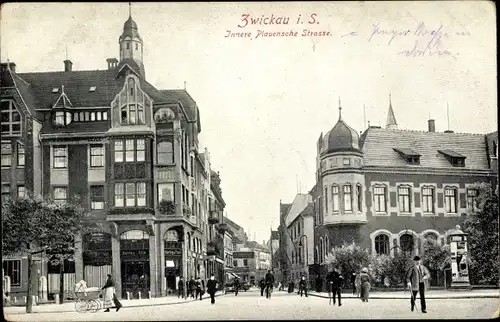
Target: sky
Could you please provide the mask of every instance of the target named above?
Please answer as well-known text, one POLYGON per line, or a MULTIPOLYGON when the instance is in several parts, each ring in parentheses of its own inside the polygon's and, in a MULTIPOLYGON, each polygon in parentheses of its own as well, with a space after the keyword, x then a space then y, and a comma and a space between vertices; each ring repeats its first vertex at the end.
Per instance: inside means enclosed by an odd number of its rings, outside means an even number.
MULTIPOLYGON (((390 95, 399 129, 427 130, 427 119, 436 119, 436 131, 451 129, 456 132, 487 133, 497 131, 496 26, 494 4, 490 2, 391 2, 187 3, 132 3, 132 16, 144 41, 144 62, 147 80, 159 89, 186 88, 199 106, 202 126, 200 146, 209 148, 212 168, 220 172, 222 193, 226 203, 226 215, 244 228, 250 238, 260 242, 269 239, 270 231, 279 225, 279 203, 292 203, 297 192, 307 193, 314 186, 316 166, 316 142, 320 135, 330 130, 338 120, 339 97, 342 108, 342 118, 357 131, 366 130, 366 124, 385 126, 390 95), (293 33, 265 38, 262 33, 293 33), (249 37, 225 37, 230 33, 242 33, 249 37), (303 36, 304 28, 317 34, 303 36)), ((73 63, 73 70, 107 69, 106 58, 119 57, 118 39, 129 14, 129 3, 11 3, 1 5, 1 62, 14 61, 18 72, 62 71, 66 55, 73 63)))

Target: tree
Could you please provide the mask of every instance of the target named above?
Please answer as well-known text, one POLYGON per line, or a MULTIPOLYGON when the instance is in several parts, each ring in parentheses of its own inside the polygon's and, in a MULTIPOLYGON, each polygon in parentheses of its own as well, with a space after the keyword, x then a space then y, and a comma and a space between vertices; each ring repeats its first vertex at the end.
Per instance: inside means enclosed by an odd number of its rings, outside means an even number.
POLYGON ((412 259, 407 253, 399 251, 395 253, 391 260, 391 264, 389 265, 388 274, 390 285, 394 287, 405 283, 406 275, 407 271, 411 266, 413 264, 412 259))
POLYGON ((345 242, 341 247, 333 248, 331 252, 327 256, 325 262, 331 266, 335 267, 339 267, 341 271, 345 281, 347 281, 350 276, 353 272, 358 272, 363 267, 367 267, 369 263, 369 255, 367 250, 363 249, 354 243, 348 244, 345 242))
POLYGON ((390 276, 392 269, 392 259, 390 256, 383 254, 370 256, 370 263, 368 267, 370 275, 374 278, 376 283, 383 283, 385 278, 390 276))
MULTIPOLYGON (((432 271, 437 272, 437 281, 439 285, 439 272, 443 272, 444 268, 451 264, 451 254, 450 250, 449 245, 440 245, 435 239, 431 238, 426 238, 423 243, 423 247, 422 264, 427 267, 432 271)), ((445 284, 447 282, 444 280, 445 284)))
POLYGON ((498 197, 495 193, 491 184, 487 183, 478 183, 468 189, 475 189, 478 191, 475 209, 468 211, 468 216, 464 223, 464 231, 468 234, 468 242, 470 258, 470 271, 471 283, 476 284, 484 284, 497 285, 499 281, 499 269, 498 265, 500 258, 498 250, 499 248, 499 238, 498 197))
POLYGON ((4 254, 28 254, 28 279, 27 312, 31 313, 31 255, 46 250, 59 257, 62 276, 60 280, 61 284, 60 297, 63 302, 63 268, 64 259, 71 258, 75 248, 74 237, 84 230, 93 230, 98 227, 91 219, 90 213, 76 203, 78 202, 59 204, 49 199, 45 200, 29 196, 16 200, 10 200, 2 206, 3 241, 2 245, 4 254))

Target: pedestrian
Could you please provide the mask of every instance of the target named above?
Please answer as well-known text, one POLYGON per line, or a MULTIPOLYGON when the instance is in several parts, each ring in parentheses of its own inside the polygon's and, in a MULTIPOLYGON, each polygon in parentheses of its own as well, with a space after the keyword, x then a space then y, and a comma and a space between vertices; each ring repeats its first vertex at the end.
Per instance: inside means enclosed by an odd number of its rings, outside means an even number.
POLYGON ((182 276, 181 276, 178 282, 177 289, 178 287, 178 298, 184 297, 184 284, 185 284, 182 276))
POLYGON ((109 312, 113 305, 113 303, 115 308, 116 306, 116 311, 118 311, 122 306, 120 302, 118 300, 115 294, 115 284, 111 274, 106 275, 108 276, 107 280, 105 284, 101 289, 101 291, 104 290, 103 303, 104 301, 103 306, 105 310, 104 312, 109 312))
POLYGON ((259 286, 261 291, 261 296, 264 296, 265 285, 265 281, 263 277, 259 282, 259 286))
POLYGON ((305 276, 302 276, 300 282, 299 281, 300 294, 301 298, 303 296, 303 292, 305 293, 305 297, 308 297, 307 290, 307 281, 305 276))
POLYGON ((329 294, 331 294, 332 298, 333 305, 335 305, 336 301, 336 297, 338 297, 338 306, 341 306, 341 291, 343 278, 341 274, 339 269, 334 269, 328 273, 326 277, 328 290, 329 294))
POLYGON ((191 297, 191 298, 195 298, 195 295, 196 283, 193 277, 192 276, 189 282, 189 293, 191 297))
POLYGON ((238 278, 236 277, 234 281, 234 284, 235 296, 239 295, 238 294, 238 292, 240 287, 240 283, 238 278))
POLYGON ((199 277, 196 279, 195 286, 195 299, 198 299, 198 297, 201 302, 202 298, 202 288, 201 279, 199 277))
POLYGON ((361 299, 364 302, 368 302, 369 296, 369 292, 371 288, 371 278, 366 267, 364 267, 361 271, 360 275, 361 299))
POLYGON ((274 283, 274 276, 271 272, 269 269, 265 277, 266 294, 266 298, 271 298, 271 295, 274 283))
POLYGON ((357 294, 356 293, 356 282, 355 284, 356 278, 356 274, 354 271, 351 276, 351 282, 353 291, 353 295, 357 294))
POLYGON ((213 274, 211 274, 211 276, 207 283, 207 292, 209 293, 211 300, 211 304, 214 304, 215 302, 215 294, 217 290, 217 282, 213 274))
POLYGON ((414 264, 407 272, 406 279, 407 285, 410 290, 411 296, 411 311, 414 311, 415 304, 415 300, 418 292, 420 296, 421 312, 423 313, 427 313, 426 309, 425 292, 425 282, 429 277, 428 270, 420 264, 420 258, 418 255, 413 258, 414 264))

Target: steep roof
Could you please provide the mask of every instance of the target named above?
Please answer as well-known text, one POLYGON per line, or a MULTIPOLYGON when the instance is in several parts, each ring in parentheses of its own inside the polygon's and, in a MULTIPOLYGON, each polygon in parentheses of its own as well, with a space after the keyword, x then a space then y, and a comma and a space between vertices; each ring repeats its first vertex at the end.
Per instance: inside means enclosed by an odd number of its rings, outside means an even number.
POLYGON ((310 203, 311 203, 312 199, 311 195, 307 194, 297 194, 286 216, 285 220, 285 224, 287 227, 306 209, 310 203))
POLYGON ((465 166, 457 169, 488 169, 488 163, 486 151, 486 144, 485 135, 475 134, 449 133, 383 129, 378 127, 371 127, 362 134, 361 142, 364 155, 364 166, 401 167, 408 167, 451 168, 450 163, 443 154, 438 152, 438 150, 449 150, 466 157, 465 162, 465 166), (393 149, 408 149, 420 154, 420 165, 410 165, 393 149))
POLYGON ((256 250, 265 251, 269 252, 269 249, 265 246, 262 245, 255 241, 248 241, 244 244, 246 244, 246 247, 253 249, 251 250, 256 250))
MULTIPOLYGON (((110 106, 110 103, 123 87, 124 83, 123 77, 116 77, 116 70, 98 70, 88 71, 54 72, 46 72, 20 73, 16 75, 27 84, 32 95, 37 98, 33 102, 36 109, 50 109, 59 97, 61 92, 53 93, 52 90, 64 86, 64 90, 67 96, 71 101, 74 107, 97 107, 110 106), (95 85, 95 91, 91 92, 88 90, 95 85)), ((175 103, 175 100, 171 100, 144 79, 140 77, 140 84, 142 89, 153 99, 155 103, 175 103)))
POLYGON ((395 116, 392 106, 392 104, 390 104, 388 112, 386 126, 388 127, 393 126, 397 126, 397 122, 395 116))
POLYGON ((160 90, 160 92, 169 97, 177 101, 180 101, 185 109, 188 116, 189 120, 193 121, 196 120, 198 115, 196 103, 189 93, 184 89, 167 89, 165 90, 160 90))

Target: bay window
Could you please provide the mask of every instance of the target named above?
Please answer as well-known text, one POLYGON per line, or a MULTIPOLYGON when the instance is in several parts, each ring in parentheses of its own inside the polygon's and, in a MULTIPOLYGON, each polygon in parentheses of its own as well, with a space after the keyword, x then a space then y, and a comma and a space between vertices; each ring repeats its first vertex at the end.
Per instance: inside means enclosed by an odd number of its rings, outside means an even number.
POLYGON ((334 212, 338 212, 339 210, 339 187, 335 185, 333 185, 332 188, 332 211, 334 212))
POLYGON ((344 201, 344 211, 352 211, 352 190, 351 185, 347 184, 349 185, 344 185, 343 189, 344 201))
POLYGON ((143 182, 139 182, 133 183, 127 182, 129 183, 115 183, 115 207, 133 207, 135 206, 142 207, 146 206, 146 184, 143 182))

